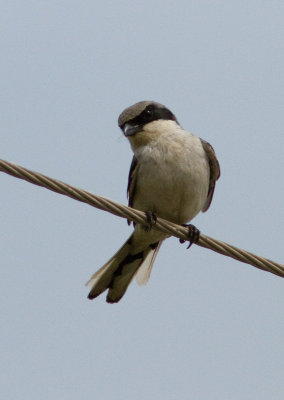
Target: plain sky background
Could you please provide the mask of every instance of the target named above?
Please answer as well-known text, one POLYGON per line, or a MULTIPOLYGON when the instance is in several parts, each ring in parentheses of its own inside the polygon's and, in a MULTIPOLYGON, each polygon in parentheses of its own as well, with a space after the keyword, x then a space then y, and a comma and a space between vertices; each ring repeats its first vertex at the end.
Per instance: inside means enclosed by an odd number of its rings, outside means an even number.
MULTIPOLYGON (((283 243, 284 195, 283 172, 283 146, 284 106, 283 102, 284 64, 283 48, 284 26, 284 4, 283 0, 219 1, 148 1, 2 0, 0 5, 1 149, 0 157, 125 204, 127 176, 132 154, 128 143, 117 126, 117 117, 124 108, 140 100, 156 100, 168 106, 176 115, 182 126, 208 141, 214 146, 221 165, 221 175, 210 210, 193 221, 203 233, 282 263, 284 259, 283 243)), ((132 231, 124 220, 2 173, 0 177, 1 254, 0 306, 1 398, 7 400, 86 399, 123 400, 127 399, 200 400, 282 400, 284 395, 284 287, 281 278, 196 246, 188 250, 173 237, 164 243, 158 256, 148 286, 140 288, 134 281, 121 302, 116 305, 105 304, 105 294, 93 301, 87 300, 88 289, 84 285, 92 273, 111 257, 132 231)))

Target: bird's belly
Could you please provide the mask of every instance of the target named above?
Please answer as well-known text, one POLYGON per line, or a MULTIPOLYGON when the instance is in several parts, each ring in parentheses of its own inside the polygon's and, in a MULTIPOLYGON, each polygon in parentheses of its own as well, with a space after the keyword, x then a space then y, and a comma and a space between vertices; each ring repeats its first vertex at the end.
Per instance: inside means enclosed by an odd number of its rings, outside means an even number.
POLYGON ((195 168, 191 163, 172 163, 168 161, 158 163, 154 161, 142 164, 140 168, 139 173, 133 207, 144 211, 148 210, 163 218, 179 224, 185 223, 192 219, 202 208, 207 197, 208 189, 209 173, 207 165, 205 161, 199 168, 195 168))

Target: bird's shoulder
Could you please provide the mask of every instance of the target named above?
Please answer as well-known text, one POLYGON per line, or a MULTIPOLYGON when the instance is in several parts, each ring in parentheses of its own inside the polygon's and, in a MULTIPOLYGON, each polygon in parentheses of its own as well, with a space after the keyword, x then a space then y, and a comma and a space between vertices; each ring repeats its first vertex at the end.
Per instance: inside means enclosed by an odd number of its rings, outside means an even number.
POLYGON ((213 148, 208 142, 202 139, 200 139, 202 145, 206 156, 208 161, 210 171, 209 186, 207 199, 202 210, 203 212, 207 211, 211 204, 215 188, 216 181, 219 179, 220 175, 220 166, 217 157, 213 148))
MULTIPOLYGON (((134 154, 132 160, 128 176, 127 193, 128 201, 128 205, 129 207, 133 207, 133 202, 136 184, 136 180, 139 166, 138 164, 138 160, 134 154)), ((130 226, 130 222, 128 219, 128 223, 130 226)))

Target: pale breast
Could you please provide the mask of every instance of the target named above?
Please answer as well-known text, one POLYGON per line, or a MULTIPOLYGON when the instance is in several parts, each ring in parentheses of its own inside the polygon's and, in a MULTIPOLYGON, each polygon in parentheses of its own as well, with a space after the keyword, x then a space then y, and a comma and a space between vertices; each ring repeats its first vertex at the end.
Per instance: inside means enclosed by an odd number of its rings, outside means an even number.
POLYGON ((149 210, 155 213, 156 215, 176 223, 185 223, 192 219, 202 208, 207 198, 209 179, 209 166, 202 146, 199 138, 180 129, 178 132, 170 133, 161 137, 149 144, 136 149, 135 154, 139 163, 139 168, 133 206, 144 211, 149 210))

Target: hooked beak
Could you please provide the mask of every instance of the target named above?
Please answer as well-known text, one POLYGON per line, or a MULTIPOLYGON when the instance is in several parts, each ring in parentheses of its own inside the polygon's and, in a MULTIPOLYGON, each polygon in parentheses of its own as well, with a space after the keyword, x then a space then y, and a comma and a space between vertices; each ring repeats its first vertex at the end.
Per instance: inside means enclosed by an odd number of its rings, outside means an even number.
POLYGON ((137 132, 141 131, 141 126, 137 125, 132 125, 128 123, 124 123, 122 130, 123 129, 124 134, 126 137, 131 136, 137 133, 137 132))

